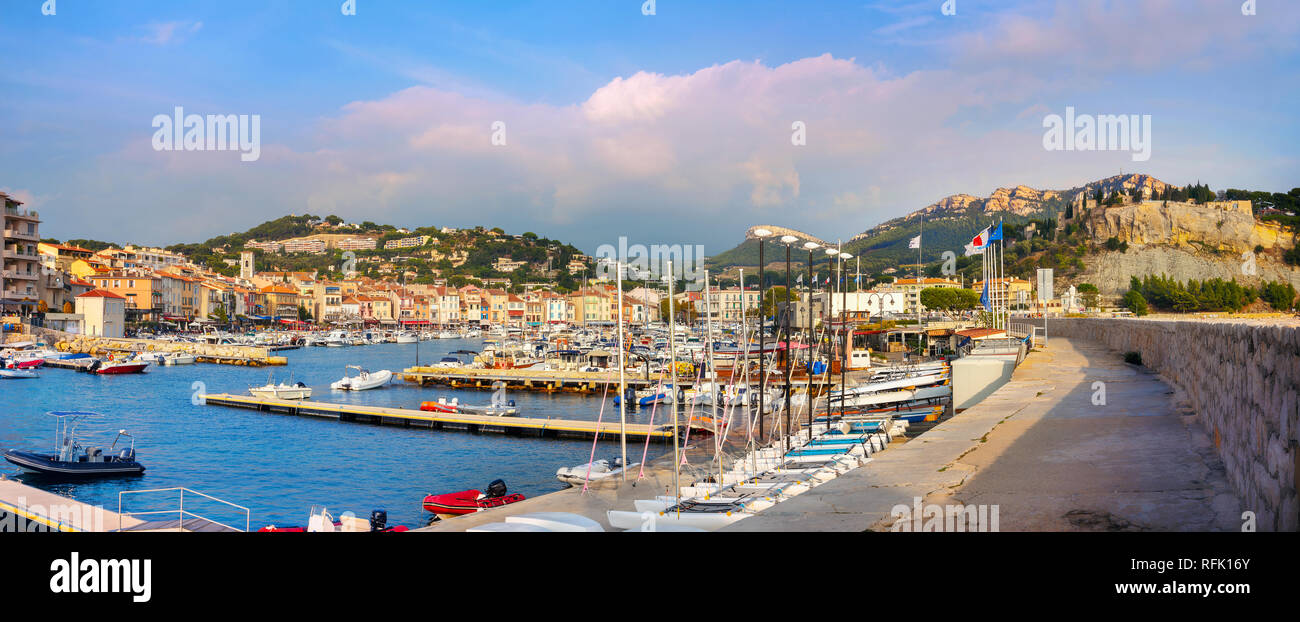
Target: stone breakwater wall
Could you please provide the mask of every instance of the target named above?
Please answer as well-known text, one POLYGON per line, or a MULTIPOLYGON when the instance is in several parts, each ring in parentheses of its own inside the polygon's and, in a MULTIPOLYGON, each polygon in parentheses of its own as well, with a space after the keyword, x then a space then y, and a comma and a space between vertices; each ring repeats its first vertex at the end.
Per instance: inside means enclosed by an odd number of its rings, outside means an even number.
POLYGON ((115 353, 136 352, 188 353, 200 357, 207 357, 235 362, 242 360, 254 364, 271 364, 277 357, 273 357, 268 348, 262 347, 238 345, 217 345, 202 343, 171 342, 140 339, 110 338, 79 336, 70 336, 54 343, 53 347, 61 352, 84 353, 96 356, 115 353))
POLYGON ((1049 321, 1049 338, 1054 335, 1099 341, 1120 352, 1139 351, 1143 363, 1182 390, 1190 400, 1224 464, 1228 477, 1243 503, 1243 509, 1254 512, 1260 531, 1300 531, 1300 503, 1297 499, 1300 456, 1300 328, 1258 323, 1161 320, 1073 318, 1049 321))

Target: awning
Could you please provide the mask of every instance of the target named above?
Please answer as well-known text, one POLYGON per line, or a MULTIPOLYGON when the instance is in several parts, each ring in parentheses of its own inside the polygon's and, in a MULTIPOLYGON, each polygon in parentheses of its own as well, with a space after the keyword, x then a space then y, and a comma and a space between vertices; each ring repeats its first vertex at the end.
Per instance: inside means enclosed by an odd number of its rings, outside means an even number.
POLYGON ((431 325, 432 322, 425 320, 402 320, 401 323, 405 325, 431 325))

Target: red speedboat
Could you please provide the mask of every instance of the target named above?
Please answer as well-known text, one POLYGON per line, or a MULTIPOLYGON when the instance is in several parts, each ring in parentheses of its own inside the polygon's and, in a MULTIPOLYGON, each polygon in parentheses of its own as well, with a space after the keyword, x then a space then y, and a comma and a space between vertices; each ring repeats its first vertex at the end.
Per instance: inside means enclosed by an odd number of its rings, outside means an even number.
POLYGON ((97 363, 92 363, 90 370, 97 374, 120 374, 143 373, 148 366, 147 362, 132 359, 120 360, 111 357, 107 360, 103 360, 97 363))
POLYGON ((525 496, 519 493, 507 494, 505 483, 499 479, 492 482, 486 491, 468 490, 452 493, 426 496, 423 501, 424 509, 441 517, 449 517, 463 515, 503 506, 524 500, 525 496))
POLYGON ((33 358, 31 359, 14 361, 8 364, 7 368, 26 370, 40 368, 44 363, 44 359, 33 358))

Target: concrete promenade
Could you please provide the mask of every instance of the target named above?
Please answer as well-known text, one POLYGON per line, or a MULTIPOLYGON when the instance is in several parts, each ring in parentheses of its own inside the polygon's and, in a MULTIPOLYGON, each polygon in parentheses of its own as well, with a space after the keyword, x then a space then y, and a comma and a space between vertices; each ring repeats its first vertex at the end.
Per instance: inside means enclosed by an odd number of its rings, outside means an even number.
POLYGON ((1182 396, 1149 370, 1124 363, 1120 353, 1091 340, 1052 337, 1047 348, 1031 353, 1009 382, 979 404, 901 446, 894 446, 876 456, 874 462, 732 526, 725 531, 843 531, 890 530, 894 505, 912 506, 917 496, 926 504, 998 505, 1000 531, 1239 531, 1242 509, 1211 442, 1182 396))

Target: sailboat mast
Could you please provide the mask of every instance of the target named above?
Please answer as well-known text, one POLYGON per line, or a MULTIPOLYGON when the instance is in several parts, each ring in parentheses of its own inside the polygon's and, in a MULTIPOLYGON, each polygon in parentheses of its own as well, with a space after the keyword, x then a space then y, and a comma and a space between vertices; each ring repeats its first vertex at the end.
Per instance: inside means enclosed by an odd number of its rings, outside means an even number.
MULTIPOLYGON (((670 353, 669 362, 672 382, 670 390, 674 396, 678 388, 676 359, 675 358, 675 309, 673 296, 674 292, 674 275, 671 261, 667 261, 669 308, 669 347, 670 353)), ((673 420, 673 487, 676 500, 680 501, 679 473, 680 469, 680 454, 677 409, 675 400, 664 399, 666 403, 671 404, 670 409, 673 420)))
POLYGON ((709 280, 709 273, 707 268, 704 272, 706 311, 707 357, 706 362, 710 372, 710 391, 715 398, 710 400, 712 406, 712 416, 715 445, 715 459, 718 463, 719 485, 723 483, 722 472, 721 449, 722 438, 718 423, 718 414, 717 393, 718 381, 716 373, 716 358, 713 328, 713 314, 711 296, 711 286, 709 280))
POLYGON ((619 392, 620 438, 622 457, 622 466, 621 473, 623 482, 626 483, 627 475, 626 410, 627 398, 625 376, 625 343, 622 310, 623 312, 623 267, 621 262, 616 262, 617 272, 617 290, 619 314, 618 319, 618 344, 619 392))

